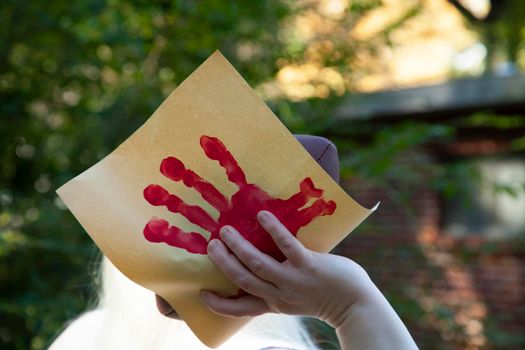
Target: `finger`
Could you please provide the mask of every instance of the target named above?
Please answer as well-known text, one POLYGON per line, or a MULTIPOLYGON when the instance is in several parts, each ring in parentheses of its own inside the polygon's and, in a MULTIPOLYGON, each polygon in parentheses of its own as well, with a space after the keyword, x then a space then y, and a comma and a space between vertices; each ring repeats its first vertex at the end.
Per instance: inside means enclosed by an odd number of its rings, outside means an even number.
POLYGON ((257 216, 259 222, 263 227, 271 236, 280 250, 293 265, 300 266, 304 265, 308 260, 309 251, 304 247, 300 241, 296 239, 284 225, 271 213, 267 211, 260 211, 257 216))
POLYGON ((274 297, 276 294, 276 287, 270 283, 259 278, 246 268, 234 255, 229 252, 224 244, 219 239, 212 239, 208 245, 208 255, 212 260, 235 285, 249 293, 261 297, 274 297))
POLYGON ((167 317, 176 319, 180 319, 179 315, 177 313, 169 303, 164 299, 160 296, 156 294, 155 296, 156 298, 156 304, 158 309, 163 315, 167 317))
POLYGON ((254 317, 266 313, 270 311, 266 303, 260 298, 250 295, 236 299, 232 299, 221 297, 211 292, 206 291, 202 291, 200 295, 206 306, 213 312, 222 316, 235 317, 254 317))
POLYGON ((240 233, 234 228, 230 226, 224 226, 221 230, 221 237, 223 241, 228 247, 242 263, 247 268, 256 275, 263 279, 277 284, 283 280, 288 278, 282 265, 269 256, 261 252, 248 241, 242 237, 240 233))

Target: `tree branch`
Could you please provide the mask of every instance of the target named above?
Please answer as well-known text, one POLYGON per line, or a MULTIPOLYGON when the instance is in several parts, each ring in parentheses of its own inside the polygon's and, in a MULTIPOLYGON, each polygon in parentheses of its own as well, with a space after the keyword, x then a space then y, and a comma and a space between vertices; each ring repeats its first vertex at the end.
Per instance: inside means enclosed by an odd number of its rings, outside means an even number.
MULTIPOLYGON (((480 19, 472 14, 469 10, 460 3, 459 0, 448 0, 448 2, 454 6, 465 18, 471 22, 475 22, 478 23, 483 21, 485 19, 480 19)), ((487 17, 490 15, 490 11, 487 16, 487 17)), ((491 12, 492 10, 492 6, 490 10, 491 12)))
POLYGON ((459 0, 448 0, 448 2, 454 6, 459 12, 471 22, 479 23, 482 22, 490 22, 498 19, 502 15, 503 11, 507 6, 508 0, 504 0, 490 1, 490 8, 488 14, 483 18, 479 18, 473 15, 467 8, 463 6, 459 0))

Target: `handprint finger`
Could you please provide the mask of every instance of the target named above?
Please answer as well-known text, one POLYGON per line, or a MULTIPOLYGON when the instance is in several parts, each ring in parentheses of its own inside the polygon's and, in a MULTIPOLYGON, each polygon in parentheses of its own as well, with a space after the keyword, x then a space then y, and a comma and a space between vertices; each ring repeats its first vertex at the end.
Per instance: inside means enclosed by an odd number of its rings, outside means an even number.
POLYGON ((230 181, 238 186, 239 188, 247 185, 246 177, 244 173, 233 156, 222 142, 218 138, 204 135, 200 137, 200 144, 208 158, 219 161, 219 163, 226 171, 227 176, 230 181))
POLYGON ((277 293, 276 287, 272 284, 259 278, 246 268, 237 258, 237 257, 229 252, 224 244, 219 239, 212 239, 208 245, 208 254, 212 260, 235 285, 249 293, 263 298, 274 297, 277 293))
POLYGON ((221 237, 223 241, 242 263, 252 272, 261 278, 276 284, 288 278, 283 269, 282 265, 269 256, 263 253, 255 247, 250 242, 243 238, 239 232, 230 226, 226 226, 221 229, 221 237))
POLYGON ((266 303, 260 298, 250 295, 235 299, 225 298, 208 291, 202 291, 200 295, 206 306, 213 312, 222 316, 235 317, 253 317, 261 315, 270 311, 266 303))
POLYGON ((207 248, 207 241, 199 232, 186 232, 176 226, 170 226, 166 220, 155 217, 152 217, 143 230, 144 237, 151 242, 163 242, 171 246, 177 247, 185 249, 189 252, 197 254, 206 254, 207 248))
POLYGON ((322 196, 323 190, 319 189, 315 187, 311 178, 305 178, 300 184, 300 191, 292 196, 287 200, 290 205, 297 209, 303 207, 308 202, 310 198, 318 198, 322 196))
POLYGON ((160 170, 163 175, 174 181, 182 181, 187 186, 191 188, 195 188, 201 195, 203 199, 210 203, 213 207, 219 211, 225 210, 228 205, 228 201, 222 193, 210 183, 202 178, 191 169, 186 169, 183 163, 178 159, 174 157, 168 157, 162 160, 160 170))
POLYGON ((170 193, 161 186, 152 184, 146 187, 143 192, 144 198, 151 204, 155 206, 165 206, 170 212, 179 213, 189 220, 191 222, 199 226, 208 231, 216 230, 217 224, 213 218, 203 209, 196 205, 190 205, 184 202, 182 199, 175 195, 170 193))
POLYGON ((283 224, 271 213, 267 211, 260 211, 257 216, 258 220, 265 230, 271 235, 277 246, 292 264, 298 266, 303 266, 308 261, 309 253, 310 253, 302 244, 299 240, 295 238, 283 224))

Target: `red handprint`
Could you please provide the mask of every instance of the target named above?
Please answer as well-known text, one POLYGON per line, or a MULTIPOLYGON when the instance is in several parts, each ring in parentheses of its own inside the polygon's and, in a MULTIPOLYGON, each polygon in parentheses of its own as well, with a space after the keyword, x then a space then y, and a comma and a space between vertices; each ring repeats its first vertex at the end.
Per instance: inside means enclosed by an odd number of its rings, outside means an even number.
MULTIPOLYGON (((219 229, 225 225, 233 226, 249 241, 261 251, 281 261, 286 259, 269 235, 257 222, 256 215, 260 210, 270 210, 295 237, 299 229, 308 224, 317 216, 331 215, 336 210, 336 202, 322 199, 323 190, 316 188, 309 176, 299 183, 300 191, 287 199, 272 198, 268 193, 254 184, 247 182, 245 174, 223 143, 217 138, 203 135, 200 139, 200 145, 209 159, 216 160, 225 169, 229 181, 238 186, 238 190, 229 200, 212 185, 190 169, 186 169, 181 161, 173 157, 163 159, 160 166, 160 173, 174 181, 182 181, 185 185, 198 191, 204 200, 217 209, 220 214, 217 222, 200 206, 186 204, 182 199, 170 193, 160 185, 152 184, 144 188, 144 198, 153 206, 164 206, 173 213, 179 213, 191 222, 210 232, 210 239, 219 238, 219 229), (310 206, 304 207, 312 197, 316 199, 310 206)), ((196 254, 206 254, 208 239, 196 232, 186 232, 175 226, 171 226, 166 220, 154 217, 146 224, 143 232, 146 239, 151 242, 163 242, 171 246, 177 247, 196 254)))

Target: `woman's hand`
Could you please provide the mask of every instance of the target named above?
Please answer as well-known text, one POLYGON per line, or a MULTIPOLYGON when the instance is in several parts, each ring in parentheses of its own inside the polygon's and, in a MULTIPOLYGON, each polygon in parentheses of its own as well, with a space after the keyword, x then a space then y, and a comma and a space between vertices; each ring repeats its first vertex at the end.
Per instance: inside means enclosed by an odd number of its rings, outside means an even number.
POLYGON ((305 248, 274 215, 266 211, 261 211, 257 217, 260 223, 271 236, 288 260, 282 263, 261 252, 245 239, 232 226, 224 226, 221 231, 221 237, 224 243, 217 239, 210 241, 208 248, 208 255, 233 283, 250 294, 236 299, 221 297, 211 292, 203 291, 201 297, 212 311, 221 315, 238 317, 258 315, 269 312, 308 316, 324 320, 334 327, 341 325, 350 313, 352 305, 364 298, 374 287, 365 271, 358 265, 349 259, 335 255, 318 253, 305 248))
POLYGON ((231 227, 222 227, 221 237, 225 244, 216 238, 208 244, 208 255, 233 283, 250 294, 236 299, 225 298, 208 291, 202 291, 201 296, 209 309, 218 314, 237 317, 254 316, 269 312, 308 316, 323 320, 335 327, 342 349, 364 349, 371 350, 394 349, 418 349, 410 334, 391 306, 361 267, 349 259, 335 255, 318 253, 305 248, 273 214, 263 211, 258 214, 259 222, 271 236, 287 259, 281 263, 261 252, 231 227))

